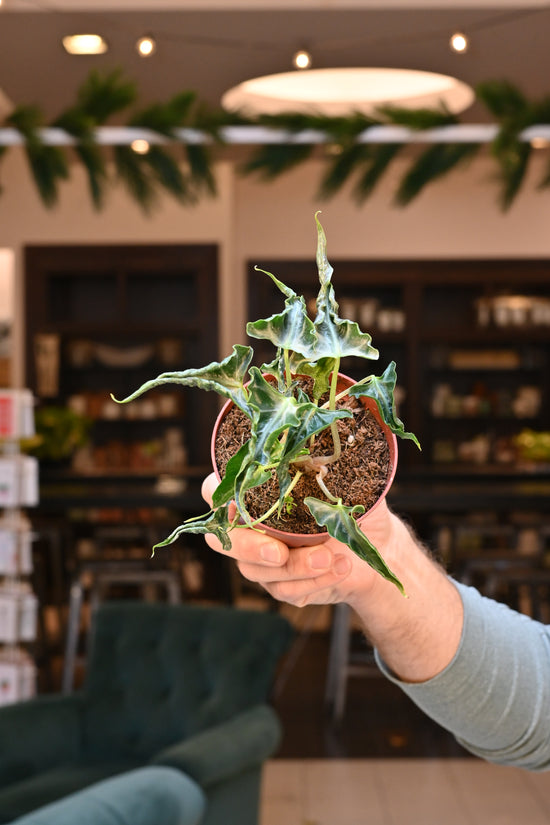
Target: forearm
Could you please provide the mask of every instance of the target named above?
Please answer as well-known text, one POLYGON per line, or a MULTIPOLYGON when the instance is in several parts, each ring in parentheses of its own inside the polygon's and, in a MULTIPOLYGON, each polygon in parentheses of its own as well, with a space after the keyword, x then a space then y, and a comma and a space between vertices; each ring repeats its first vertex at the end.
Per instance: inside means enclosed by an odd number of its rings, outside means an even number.
POLYGON ((358 586, 346 598, 363 623, 367 635, 391 670, 406 682, 420 682, 431 678, 444 669, 454 657, 461 638, 463 617, 462 602, 455 588, 439 565, 434 563, 408 529, 396 516, 391 516, 391 536, 385 540, 384 557, 404 585, 407 596, 403 597, 394 585, 378 578, 366 596, 358 586))
POLYGON ((477 591, 462 585, 455 585, 464 605, 464 627, 457 653, 447 667, 432 679, 420 684, 413 684, 398 680, 388 669, 387 663, 379 662, 388 677, 397 682, 416 704, 441 725, 452 732, 465 747, 487 760, 537 770, 548 769, 550 765, 550 634, 548 628, 497 603, 482 597, 477 591))

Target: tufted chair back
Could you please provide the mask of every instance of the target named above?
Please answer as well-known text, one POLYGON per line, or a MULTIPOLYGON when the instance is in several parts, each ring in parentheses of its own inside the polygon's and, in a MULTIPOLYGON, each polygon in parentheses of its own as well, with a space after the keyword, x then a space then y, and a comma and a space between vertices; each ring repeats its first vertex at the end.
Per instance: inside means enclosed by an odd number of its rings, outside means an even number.
POLYGON ((128 601, 102 603, 95 613, 92 643, 83 695, 83 749, 89 759, 118 756, 146 759, 162 748, 230 718, 253 705, 267 701, 278 660, 288 647, 292 632, 287 620, 274 613, 241 610, 229 607, 207 607, 192 605, 174 605, 128 601))

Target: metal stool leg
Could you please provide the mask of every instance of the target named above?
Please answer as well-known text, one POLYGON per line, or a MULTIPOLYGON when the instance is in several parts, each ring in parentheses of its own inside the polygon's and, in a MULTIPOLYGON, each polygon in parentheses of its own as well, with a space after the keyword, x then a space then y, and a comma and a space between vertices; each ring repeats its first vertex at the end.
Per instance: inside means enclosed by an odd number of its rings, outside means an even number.
POLYGON ((73 688, 75 667, 81 616, 83 597, 83 585, 79 579, 72 584, 70 591, 70 599, 66 643, 63 669, 62 684, 62 690, 63 694, 71 693, 73 688))
POLYGON ((334 608, 331 632, 325 699, 334 720, 339 721, 343 718, 345 704, 347 683, 350 640, 351 609, 345 604, 336 604, 334 608))

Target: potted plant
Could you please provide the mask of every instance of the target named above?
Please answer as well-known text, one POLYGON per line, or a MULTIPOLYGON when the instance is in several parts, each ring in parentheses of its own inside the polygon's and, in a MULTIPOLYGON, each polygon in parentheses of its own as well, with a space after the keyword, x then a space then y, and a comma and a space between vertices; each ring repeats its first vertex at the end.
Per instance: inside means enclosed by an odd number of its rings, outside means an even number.
POLYGON ((252 365, 254 354, 251 346, 235 345, 231 356, 202 368, 166 373, 146 383, 119 403, 126 403, 162 384, 177 384, 211 390, 228 399, 217 420, 212 439, 213 464, 220 482, 214 493, 212 509, 204 516, 186 521, 155 547, 166 546, 185 533, 214 533, 227 551, 231 548, 230 532, 241 527, 273 531, 291 545, 319 542, 331 536, 349 546, 351 550, 403 591, 402 585, 361 530, 358 521, 384 497, 394 478, 397 460, 396 435, 418 442, 414 434, 407 432, 395 412, 394 393, 396 382, 395 362, 391 362, 381 376, 369 375, 356 382, 339 372, 341 358, 378 359, 379 353, 371 344, 371 335, 360 330, 356 322, 339 318, 332 281, 332 269, 327 260, 325 235, 316 213, 319 286, 314 320, 308 316, 306 300, 267 272, 286 299, 282 313, 247 324, 248 336, 272 342, 276 358, 260 367, 252 365))

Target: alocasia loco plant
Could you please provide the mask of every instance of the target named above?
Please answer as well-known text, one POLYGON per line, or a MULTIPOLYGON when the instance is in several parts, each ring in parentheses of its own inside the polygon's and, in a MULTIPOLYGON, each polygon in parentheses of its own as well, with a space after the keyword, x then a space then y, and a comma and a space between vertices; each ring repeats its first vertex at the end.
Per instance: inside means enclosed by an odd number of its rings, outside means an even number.
POLYGON ((307 496, 304 503, 322 531, 342 542, 383 576, 403 590, 401 584, 357 524, 357 517, 366 511, 361 504, 346 505, 328 489, 324 481, 328 466, 341 458, 342 448, 337 421, 354 416, 352 410, 341 406, 343 396, 358 399, 368 397, 375 401, 382 419, 394 434, 418 442, 414 434, 407 432, 395 412, 394 393, 396 382, 395 362, 391 362, 381 376, 370 375, 338 392, 338 376, 341 359, 350 356, 376 360, 380 354, 371 344, 371 335, 360 330, 357 323, 340 318, 331 279, 333 270, 327 260, 325 234, 316 214, 317 234, 317 262, 320 286, 316 301, 316 317, 309 318, 305 299, 265 271, 286 298, 282 313, 247 324, 248 336, 271 342, 276 350, 274 361, 259 367, 252 365, 254 354, 251 346, 235 345, 231 356, 201 368, 165 373, 146 383, 119 403, 128 403, 150 389, 167 384, 194 386, 213 391, 226 398, 249 420, 250 436, 227 462, 223 476, 214 494, 212 508, 206 515, 186 521, 155 547, 167 546, 186 533, 214 533, 227 551, 231 549, 230 531, 243 527, 262 529, 262 524, 275 514, 281 516, 292 503, 293 492, 303 473, 315 474, 320 496, 307 496), (248 498, 253 490, 276 476, 278 495, 261 516, 251 516, 248 498), (332 440, 331 455, 314 454, 315 440, 328 429, 332 440), (305 392, 302 377, 307 377, 309 390, 305 392))

